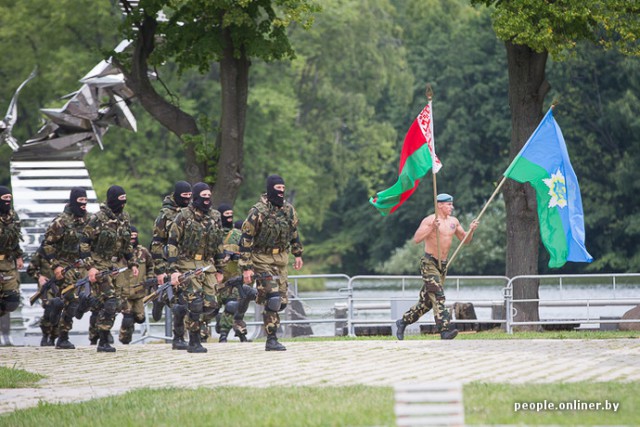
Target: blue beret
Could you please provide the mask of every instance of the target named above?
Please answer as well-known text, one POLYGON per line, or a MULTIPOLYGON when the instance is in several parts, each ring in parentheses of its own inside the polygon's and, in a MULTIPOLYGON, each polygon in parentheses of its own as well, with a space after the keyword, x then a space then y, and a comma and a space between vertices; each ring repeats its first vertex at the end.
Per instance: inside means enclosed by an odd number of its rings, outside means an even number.
POLYGON ((437 202, 453 202, 453 196, 450 195, 446 193, 442 193, 437 195, 437 202))

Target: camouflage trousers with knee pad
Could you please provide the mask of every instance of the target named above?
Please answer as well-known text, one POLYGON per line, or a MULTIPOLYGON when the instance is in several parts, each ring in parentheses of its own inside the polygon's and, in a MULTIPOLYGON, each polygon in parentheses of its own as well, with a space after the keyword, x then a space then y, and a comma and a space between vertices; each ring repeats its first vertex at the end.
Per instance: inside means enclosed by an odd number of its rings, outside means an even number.
POLYGON ((287 269, 288 259, 288 252, 281 252, 276 254, 252 254, 252 261, 255 274, 263 273, 267 273, 278 277, 273 279, 256 281, 256 288, 257 292, 256 303, 265 306, 263 313, 263 324, 267 335, 274 335, 277 331, 280 325, 280 317, 278 312, 284 309, 288 303, 288 283, 287 279, 288 275, 287 269), (267 303, 269 298, 278 295, 280 302, 280 306, 275 310, 268 309, 267 303))

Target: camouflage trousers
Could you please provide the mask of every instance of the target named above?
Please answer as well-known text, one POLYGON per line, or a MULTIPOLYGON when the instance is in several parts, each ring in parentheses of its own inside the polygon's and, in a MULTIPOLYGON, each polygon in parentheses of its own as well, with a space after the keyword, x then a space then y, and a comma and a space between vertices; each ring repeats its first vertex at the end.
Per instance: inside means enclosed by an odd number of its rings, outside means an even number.
MULTIPOLYGON (((219 316, 216 327, 216 331, 219 333, 223 332, 228 334, 228 332, 232 329, 237 333, 245 335, 247 334, 246 324, 241 316, 224 310, 219 316)), ((238 301, 240 296, 237 288, 228 286, 226 286, 218 290, 218 300, 220 307, 232 301, 238 301)))
POLYGON ((4 277, 4 281, 0 281, 0 316, 15 310, 6 308, 5 303, 15 306, 16 303, 20 301, 20 287, 19 274, 14 260, 10 260, 3 256, 0 262, 0 275, 4 277))
MULTIPOLYGON (((59 333, 68 332, 73 328, 73 321, 79 301, 79 299, 74 290, 68 292, 63 296, 61 296, 64 305, 62 311, 57 327, 59 333)), ((69 286, 73 286, 77 281, 86 275, 86 270, 73 268, 66 271, 64 277, 64 281, 60 289, 63 289, 69 286)), ((62 266, 66 267, 67 265, 63 263, 62 266)))
POLYGON ((131 317, 134 322, 128 322, 123 319, 119 334, 119 340, 122 342, 131 342, 135 327, 134 323, 142 323, 145 319, 145 314, 143 301, 142 297, 127 298, 123 296, 122 301, 123 306, 121 312, 124 318, 131 317))
MULTIPOLYGON (((219 306, 217 300, 217 283, 215 275, 215 268, 213 271, 209 270, 197 276, 193 276, 190 280, 181 285, 187 305, 188 310, 188 314, 185 318, 185 325, 188 331, 193 332, 200 331, 201 335, 204 340, 209 337, 209 324, 217 315, 219 306)), ((182 273, 209 265, 206 261, 184 260, 180 260, 178 264, 178 270, 182 273)))
POLYGON ((253 271, 257 274, 262 273, 267 273, 278 277, 277 279, 265 280, 260 280, 256 281, 256 288, 257 292, 256 303, 265 306, 263 313, 263 324, 267 335, 275 335, 280 325, 280 317, 278 311, 267 310, 266 307, 267 300, 271 297, 278 296, 280 300, 280 311, 284 309, 288 303, 288 275, 287 268, 289 256, 287 252, 282 252, 277 254, 262 254, 256 253, 252 254, 253 271))
MULTIPOLYGON (((91 285, 91 293, 98 296, 98 305, 96 308, 97 313, 95 326, 98 331, 110 331, 113 326, 117 314, 121 308, 120 286, 118 286, 116 281, 118 276, 114 277, 108 275, 91 285)), ((96 265, 96 268, 100 271, 113 268, 119 268, 127 265, 124 263, 110 264, 106 264, 96 265)))
POLYGON ((445 297, 442 285, 445 279, 444 269, 446 268, 446 262, 442 264, 442 271, 438 269, 438 261, 431 256, 425 255, 421 260, 421 275, 424 282, 419 294, 419 301, 406 312, 404 314, 402 318, 405 324, 412 324, 418 321, 424 314, 433 309, 434 318, 438 332, 444 331, 448 330, 451 317, 449 311, 445 305, 445 297))

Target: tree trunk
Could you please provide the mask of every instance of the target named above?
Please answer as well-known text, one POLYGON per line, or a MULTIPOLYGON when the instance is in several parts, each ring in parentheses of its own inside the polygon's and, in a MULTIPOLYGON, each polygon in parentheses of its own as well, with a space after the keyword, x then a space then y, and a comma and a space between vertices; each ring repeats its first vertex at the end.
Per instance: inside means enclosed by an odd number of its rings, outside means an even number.
MULTIPOLYGON (((509 79, 509 103, 512 120, 512 130, 510 150, 510 159, 514 158, 524 145, 543 117, 542 107, 545 96, 550 88, 545 76, 545 69, 548 52, 537 53, 528 47, 506 42, 509 79)), ((538 271, 538 255, 540 238, 535 191, 529 184, 520 184, 512 180, 506 180, 504 188, 507 222, 507 243, 506 274, 509 278, 519 275, 536 275, 538 271)), ((514 281, 513 294, 514 300, 523 299, 538 299, 539 281, 534 279, 514 281)), ((538 302, 514 303, 516 321, 539 321, 538 302)), ((530 326, 521 329, 538 330, 540 326, 530 326)))
POLYGON ((118 66, 125 73, 127 84, 133 91, 136 97, 146 111, 163 126, 180 138, 185 150, 185 179, 193 184, 202 180, 206 173, 204 164, 197 161, 193 144, 185 142, 184 136, 195 136, 200 134, 195 118, 169 102, 157 93, 149 79, 148 59, 154 48, 154 38, 156 34, 157 21, 151 17, 146 17, 139 29, 134 45, 134 51, 132 55, 131 68, 130 72, 124 71, 124 67, 118 66))
POLYGON ((248 96, 248 79, 250 63, 243 48, 239 49, 240 57, 234 57, 235 48, 229 32, 224 30, 223 38, 225 43, 223 57, 220 62, 220 74, 222 94, 222 114, 217 142, 219 150, 219 157, 216 170, 217 177, 212 196, 214 207, 221 203, 234 203, 243 180, 242 170, 243 165, 244 134, 248 96))

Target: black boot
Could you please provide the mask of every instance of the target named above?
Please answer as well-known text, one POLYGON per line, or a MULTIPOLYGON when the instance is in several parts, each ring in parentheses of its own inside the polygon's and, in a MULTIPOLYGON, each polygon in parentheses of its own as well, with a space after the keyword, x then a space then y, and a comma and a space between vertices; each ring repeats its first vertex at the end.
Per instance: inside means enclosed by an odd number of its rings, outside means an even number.
POLYGON ((90 343, 91 345, 95 345, 97 344, 99 339, 99 335, 91 335, 90 333, 89 340, 90 338, 90 343))
POLYGON ((41 341, 40 346, 50 346, 49 338, 48 334, 43 334, 41 341))
POLYGON ((407 325, 403 320, 402 318, 401 318, 396 321, 397 330, 396 332, 396 336, 398 340, 402 340, 404 339, 404 335, 405 329, 407 325))
POLYGON ((227 338, 228 334, 227 332, 220 332, 219 341, 219 343, 225 343, 227 342, 227 338))
POLYGON ((55 344, 57 337, 53 335, 52 334, 49 338, 48 346, 55 346, 55 344))
POLYGON ((101 330, 99 332, 99 340, 97 350, 99 352, 114 352, 117 350, 109 344, 109 342, 108 338, 110 334, 109 331, 105 331, 101 330))
POLYGON ((267 351, 285 351, 286 347, 280 343, 279 343, 275 334, 271 335, 268 335, 267 338, 265 349, 267 351))
POLYGON ((175 350, 188 350, 189 345, 186 342, 183 337, 184 336, 174 336, 173 340, 172 341, 172 349, 175 350))
POLYGON ((69 341, 69 337, 68 332, 61 332, 59 337, 55 346, 56 349, 75 349, 75 346, 69 341))
POLYGON ((190 331, 189 334, 189 340, 190 338, 189 345, 187 351, 189 353, 206 353, 208 350, 201 345, 200 332, 198 331, 194 332, 190 331))
POLYGON ((237 332, 236 331, 235 336, 239 338, 240 342, 249 342, 249 341, 246 336, 246 334, 237 332))
POLYGON ((113 336, 110 331, 107 331, 107 336, 108 342, 109 344, 113 344, 114 343, 114 339, 113 336))
POLYGON ((442 341, 443 340, 451 340, 455 338, 458 334, 458 330, 456 329, 452 329, 454 330, 449 330, 443 331, 440 333, 442 341))

